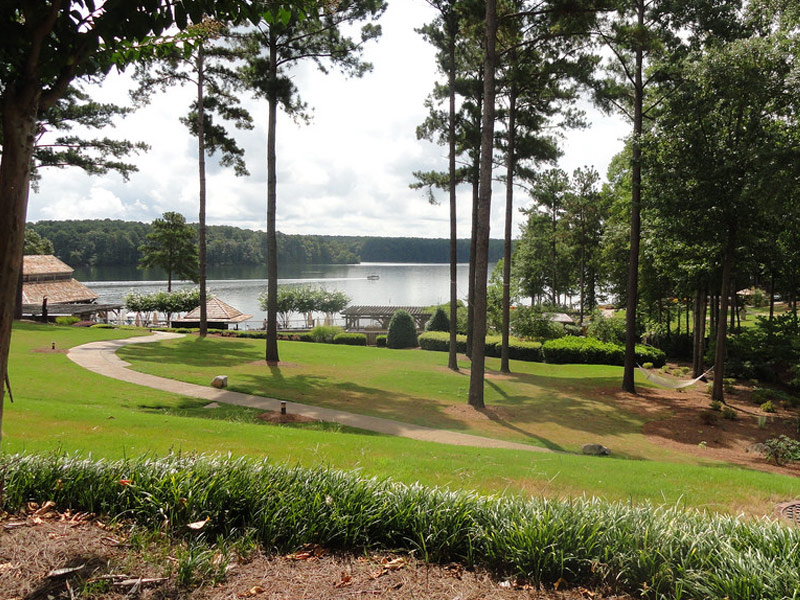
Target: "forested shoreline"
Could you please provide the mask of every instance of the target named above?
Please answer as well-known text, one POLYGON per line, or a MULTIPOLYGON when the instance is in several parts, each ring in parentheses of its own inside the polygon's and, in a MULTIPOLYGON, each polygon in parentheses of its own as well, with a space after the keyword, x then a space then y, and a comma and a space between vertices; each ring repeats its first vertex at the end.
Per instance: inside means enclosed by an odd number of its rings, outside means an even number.
MULTIPOLYGON (((293 264, 357 264, 361 262, 430 263, 446 263, 449 259, 449 239, 441 238, 305 235, 288 235, 277 232, 278 262, 293 264)), ((27 228, 52 242, 56 256, 73 267, 98 266, 136 266, 140 258, 139 250, 151 228, 151 224, 133 221, 104 219, 90 220, 41 221, 27 224, 27 228)), ((266 232, 229 226, 208 226, 208 264, 216 266, 266 264, 266 232)), ((502 240, 490 240, 490 260, 495 261, 502 257, 502 240)), ((458 242, 459 262, 469 261, 469 240, 463 239, 458 242)))

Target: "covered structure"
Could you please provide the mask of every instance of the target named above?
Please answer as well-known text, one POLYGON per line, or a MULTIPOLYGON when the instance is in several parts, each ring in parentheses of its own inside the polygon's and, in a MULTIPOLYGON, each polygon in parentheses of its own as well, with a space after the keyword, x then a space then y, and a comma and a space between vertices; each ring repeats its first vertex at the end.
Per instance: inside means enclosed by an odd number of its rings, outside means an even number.
POLYGON ((575 320, 568 315, 564 313, 543 313, 543 316, 552 322, 559 323, 563 325, 571 325, 575 324, 575 320))
MULTIPOLYGON (((234 328, 238 328, 239 323, 252 319, 252 315, 244 314, 240 311, 224 302, 218 298, 212 298, 206 302, 207 320, 207 324, 209 329, 229 329, 230 325, 234 325, 234 328)), ((172 325, 178 327, 199 327, 200 321, 200 307, 198 306, 183 317, 172 321, 172 325)))
POLYGON ((382 329, 387 329, 390 321, 395 312, 402 309, 408 312, 414 320, 418 330, 424 329, 425 325, 432 315, 429 307, 415 306, 385 306, 363 305, 350 305, 339 313, 345 318, 345 328, 349 331, 363 329, 375 322, 382 329))
POLYGON ((46 297, 49 305, 60 304, 85 304, 94 303, 98 297, 92 290, 72 277, 74 270, 53 255, 29 255, 23 257, 22 286, 22 305, 41 305, 46 297))

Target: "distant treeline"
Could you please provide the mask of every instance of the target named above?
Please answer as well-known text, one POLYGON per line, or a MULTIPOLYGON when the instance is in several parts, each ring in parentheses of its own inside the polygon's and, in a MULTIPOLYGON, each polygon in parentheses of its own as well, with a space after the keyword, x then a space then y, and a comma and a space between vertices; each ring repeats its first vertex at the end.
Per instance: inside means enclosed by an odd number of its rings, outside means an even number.
MULTIPOLYGON (((355 264, 361 262, 392 262, 445 263, 449 261, 449 240, 442 238, 400 238, 357 236, 287 235, 278 232, 278 262, 294 264, 355 264)), ((139 249, 150 230, 150 224, 128 221, 104 219, 93 220, 41 221, 26 226, 53 243, 56 256, 73 267, 96 266, 127 266, 139 264, 139 249)), ((266 233, 229 226, 208 226, 207 250, 208 264, 214 266, 235 265, 260 265, 266 262, 266 233)), ((501 240, 490 240, 489 261, 496 261, 502 257, 503 245, 501 240)), ((469 240, 458 240, 458 262, 467 262, 469 258, 469 240)))

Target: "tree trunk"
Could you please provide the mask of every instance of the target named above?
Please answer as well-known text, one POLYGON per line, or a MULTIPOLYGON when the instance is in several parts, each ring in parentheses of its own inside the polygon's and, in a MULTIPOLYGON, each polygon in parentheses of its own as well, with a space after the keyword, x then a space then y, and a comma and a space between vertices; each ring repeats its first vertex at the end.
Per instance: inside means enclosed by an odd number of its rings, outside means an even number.
POLYGON ((472 345, 474 321, 475 279, 475 267, 477 236, 477 231, 479 184, 480 179, 479 172, 479 160, 476 159, 474 170, 472 204, 472 210, 470 248, 468 276, 469 280, 468 285, 468 304, 466 352, 470 358, 472 354, 472 345))
POLYGON ((487 323, 486 315, 487 305, 488 252, 490 229, 490 215, 492 192, 492 178, 495 107, 495 68, 496 62, 495 49, 497 33, 497 13, 496 0, 486 0, 486 52, 484 64, 484 85, 481 139, 479 199, 477 229, 475 267, 475 302, 472 347, 472 364, 470 376, 469 403, 476 408, 485 407, 484 398, 485 343, 487 323))
POLYGON ((774 317, 775 291, 775 274, 773 269, 771 275, 770 286, 769 309, 769 320, 772 321, 774 317))
POLYGON ((719 317, 716 335, 716 342, 714 366, 714 378, 712 394, 712 400, 717 400, 724 403, 724 389, 723 385, 724 371, 724 365, 726 345, 728 300, 730 291, 734 258, 736 233, 734 225, 728 225, 728 238, 723 259, 722 282, 721 287, 719 317))
MULTIPOLYGON (((276 220, 277 185, 276 172, 276 132, 277 110, 277 90, 272 89, 269 96, 269 103, 267 149, 267 169, 268 173, 267 210, 267 276, 268 282, 267 301, 266 360, 269 363, 279 363, 279 358, 277 340, 277 290, 278 282, 276 220)), ((275 34, 270 29, 269 58, 269 79, 274 87, 277 77, 277 40, 275 34)))
POLYGON ((206 236, 206 178, 205 155, 204 110, 204 49, 202 41, 198 47, 197 62, 197 103, 198 137, 199 204, 198 254, 199 262, 200 312, 199 334, 201 338, 206 338, 208 326, 207 319, 207 294, 206 283, 207 279, 206 236))
POLYGON ((512 239, 513 197, 514 174, 516 163, 515 147, 516 135, 516 89, 513 83, 509 92, 509 110, 507 140, 507 164, 504 239, 503 289, 502 298, 502 315, 501 372, 510 374, 509 355, 510 303, 511 253, 512 239))
POLYGON ((21 260, 20 266, 16 294, 16 298, 14 315, 14 319, 18 320, 22 319, 23 313, 22 307, 23 301, 23 265, 21 260))
POLYGON ((555 199, 553 199, 553 205, 551 209, 551 268, 552 278, 551 282, 552 288, 552 300, 554 307, 559 304, 558 297, 557 272, 557 249, 556 244, 557 222, 557 214, 556 210, 555 199))
MULTIPOLYGON (((738 310, 734 281, 732 280, 730 283, 728 291, 729 296, 730 308, 730 331, 734 332, 736 328, 736 314, 738 310)), ((728 313, 725 313, 727 317, 728 313)))
POLYGON ((16 296, 22 262, 24 234, 34 142, 37 129, 37 115, 41 93, 33 84, 17 88, 9 85, 5 93, 5 100, 2 108, 3 146, 0 158, 0 253, 0 383, 0 442, 2 438, 2 424, 5 389, 13 319, 16 303, 16 296))
POLYGON ((579 293, 580 303, 579 310, 580 326, 583 326, 584 321, 585 281, 585 251, 586 249, 585 245, 582 241, 580 253, 580 264, 579 287, 579 293))
MULTIPOLYGON (((632 187, 631 210, 630 249, 627 285, 626 333, 626 345, 622 389, 630 393, 635 393, 634 375, 635 371, 636 317, 638 298, 638 276, 641 221, 641 139, 643 123, 643 49, 640 43, 635 50, 634 127, 632 146, 632 187)), ((638 26, 640 30, 644 30, 644 0, 637 0, 638 26)))
POLYGON ((699 377, 702 364, 702 354, 700 338, 700 329, 699 320, 702 291, 698 288, 695 295, 694 306, 695 306, 694 323, 693 348, 692 355, 692 369, 694 378, 699 377))
POLYGON ((454 371, 458 371, 457 350, 457 232, 456 173, 456 110, 455 93, 456 66, 455 51, 457 20, 454 8, 452 6, 448 18, 448 48, 449 60, 448 69, 449 105, 448 128, 449 164, 450 235, 450 326, 448 368, 454 371))

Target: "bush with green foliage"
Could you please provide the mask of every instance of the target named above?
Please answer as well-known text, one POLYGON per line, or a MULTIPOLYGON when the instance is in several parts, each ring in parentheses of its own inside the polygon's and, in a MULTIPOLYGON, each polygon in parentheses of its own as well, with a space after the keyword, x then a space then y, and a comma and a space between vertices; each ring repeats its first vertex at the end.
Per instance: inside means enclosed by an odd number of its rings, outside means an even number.
POLYGON ((540 307, 534 307, 518 306, 511 312, 509 328, 511 333, 515 336, 519 338, 531 340, 542 340, 555 339, 564 337, 566 333, 563 326, 558 323, 553 322, 545 315, 540 307))
POLYGON ((653 363, 651 362, 646 362, 642 364, 642 368, 647 369, 652 369, 653 367, 653 363))
MULTIPOLYGON (((428 331, 418 336, 418 341, 419 345, 423 350, 449 352, 450 337, 448 332, 432 331, 428 331)), ((456 336, 457 344, 457 352, 466 353, 466 336, 459 334, 456 336)))
POLYGON ((724 419, 731 420, 738 420, 738 414, 735 409, 728 406, 725 406, 722 410, 722 415, 724 419))
POLYGON ((721 411, 722 407, 722 403, 718 400, 712 400, 710 404, 710 409, 717 412, 721 411))
POLYGON ((333 343, 335 336, 344 332, 343 328, 336 326, 332 326, 320 325, 315 327, 308 333, 313 341, 319 343, 333 343))
POLYGON ((387 336, 385 335, 378 335, 376 338, 376 347, 386 347, 386 342, 387 336))
POLYGON ((90 512, 112 519, 119 518, 177 536, 197 535, 187 528, 192 522, 205 521, 202 533, 208 539, 236 539, 246 535, 266 549, 285 553, 311 543, 335 550, 361 548, 414 552, 427 561, 482 566, 499 575, 515 574, 547 587, 566 581, 573 587, 604 588, 635 595, 646 589, 648 599, 700 598, 714 600, 783 600, 797 597, 800 529, 769 519, 748 519, 669 507, 624 502, 612 503, 595 498, 549 499, 500 495, 485 497, 472 492, 405 484, 329 469, 292 467, 263 460, 177 456, 96 461, 61 455, 1 455, 0 466, 6 484, 0 508, 11 513, 21 510, 27 502, 53 501, 59 511, 90 512))
POLYGON ((587 328, 586 335, 588 337, 597 339, 603 342, 618 344, 625 344, 626 336, 626 325, 624 317, 616 315, 612 317, 604 317, 600 311, 597 310, 592 313, 591 321, 587 328))
POLYGON ((434 312, 433 315, 426 324, 425 331, 446 332, 450 332, 450 323, 449 318, 445 311, 442 307, 437 307, 434 312))
POLYGON ((773 402, 771 401, 766 401, 760 405, 760 409, 764 412, 770 413, 774 413, 777 412, 776 408, 773 402))
POLYGON ((765 455, 768 461, 771 460, 777 465, 782 465, 788 462, 796 461, 800 461, 800 441, 781 434, 778 438, 772 438, 765 441, 764 444, 766 448, 765 455))
POLYGON ((76 323, 80 322, 81 318, 74 316, 59 316, 55 318, 55 324, 62 326, 70 326, 76 323))
POLYGON ((362 333, 357 333, 343 332, 336 334, 333 338, 333 343, 336 344, 358 346, 367 346, 367 336, 362 333))
POLYGON ((387 334, 387 347, 395 349, 418 347, 415 322, 413 318, 407 311, 400 309, 395 312, 390 321, 387 334))
POLYGON ((92 329, 112 329, 116 328, 116 326, 112 324, 108 323, 97 323, 91 326, 92 329))
MULTIPOLYGON (((571 336, 559 339, 546 341, 543 345, 542 350, 545 362, 555 364, 599 364, 624 365, 624 347, 616 344, 602 342, 594 338, 582 338, 571 336)), ((650 362, 657 368, 663 366, 667 358, 663 351, 649 346, 636 345, 636 363, 650 362)))

